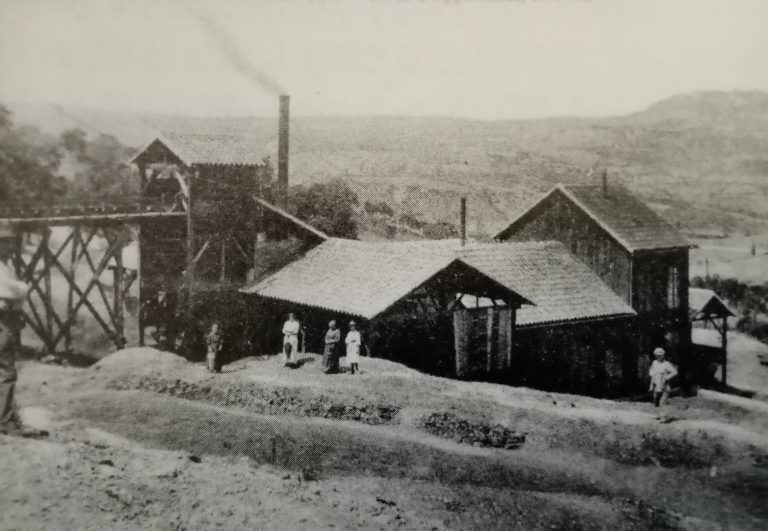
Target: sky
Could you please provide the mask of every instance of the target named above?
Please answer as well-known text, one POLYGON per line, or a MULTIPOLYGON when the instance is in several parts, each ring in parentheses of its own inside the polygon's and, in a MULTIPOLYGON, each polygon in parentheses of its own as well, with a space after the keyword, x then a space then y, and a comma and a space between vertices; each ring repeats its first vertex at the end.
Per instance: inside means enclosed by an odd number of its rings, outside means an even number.
POLYGON ((604 116, 638 111, 673 94, 704 90, 768 90, 768 33, 764 27, 768 14, 767 0, 262 0, 0 0, 0 102, 46 102, 114 110, 163 112, 202 115, 276 115, 276 93, 285 92, 292 96, 292 113, 299 115, 438 115, 497 119, 554 116, 604 116))

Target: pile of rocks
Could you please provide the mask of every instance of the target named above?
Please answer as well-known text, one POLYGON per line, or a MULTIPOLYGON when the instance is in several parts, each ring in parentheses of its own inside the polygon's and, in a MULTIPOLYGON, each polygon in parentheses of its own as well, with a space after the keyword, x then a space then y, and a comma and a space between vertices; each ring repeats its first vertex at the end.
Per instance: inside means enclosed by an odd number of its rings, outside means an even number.
POLYGON ((357 397, 350 397, 348 402, 339 397, 332 397, 309 389, 283 386, 273 387, 265 387, 254 385, 241 385, 224 387, 151 377, 115 380, 110 384, 110 388, 121 390, 138 389, 176 396, 192 400, 200 400, 223 405, 232 405, 263 414, 287 414, 355 421, 373 425, 392 424, 400 410, 399 406, 387 404, 373 403, 357 397))
POLYGON ((527 436, 523 433, 517 433, 500 424, 492 424, 472 423, 451 413, 433 413, 422 420, 422 425, 425 430, 434 435, 475 446, 515 449, 521 447, 525 442, 527 436))

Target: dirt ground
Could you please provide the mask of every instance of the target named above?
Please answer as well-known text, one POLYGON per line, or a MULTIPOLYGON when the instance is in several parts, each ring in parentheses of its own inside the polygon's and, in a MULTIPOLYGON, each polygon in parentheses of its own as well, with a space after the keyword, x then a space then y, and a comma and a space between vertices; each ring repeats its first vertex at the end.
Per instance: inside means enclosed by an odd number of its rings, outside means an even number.
POLYGON ((150 349, 128 349, 107 357, 87 370, 26 362, 20 372, 19 397, 27 423, 50 430, 51 436, 40 441, 0 436, 0 475, 8 487, 0 492, 0 529, 360 529, 764 529, 768 518, 768 403, 710 392, 691 398, 674 397, 662 416, 648 403, 611 401, 426 376, 385 360, 363 359, 361 375, 323 375, 316 356, 309 355, 301 369, 288 369, 275 357, 250 358, 227 365, 221 375, 210 375, 202 365, 150 349), (423 420, 432 413, 449 414, 478 431, 497 424, 525 436, 525 443, 517 449, 496 448, 425 430, 423 420))

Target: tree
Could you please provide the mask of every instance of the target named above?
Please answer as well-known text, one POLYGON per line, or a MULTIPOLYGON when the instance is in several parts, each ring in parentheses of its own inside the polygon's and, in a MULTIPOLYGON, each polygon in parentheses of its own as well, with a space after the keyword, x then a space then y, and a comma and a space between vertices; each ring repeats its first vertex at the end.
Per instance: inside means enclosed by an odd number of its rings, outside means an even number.
POLYGON ((57 174, 61 159, 58 142, 32 127, 20 127, 13 124, 10 111, 0 104, 0 202, 49 201, 66 193, 68 182, 57 174))
POLYGON ((440 221, 442 222, 430 223, 425 226, 423 230, 424 236, 430 239, 445 239, 458 238, 460 235, 458 229, 452 224, 448 222, 440 221))
POLYGON ((72 177, 72 193, 91 196, 116 196, 130 194, 135 191, 136 180, 132 178, 127 162, 133 153, 132 149, 122 145, 114 136, 101 134, 92 140, 88 140, 86 133, 79 129, 71 129, 61 133, 60 140, 62 150, 72 158, 75 167, 72 177))
POLYGON ((344 181, 336 179, 325 183, 318 183, 307 186, 297 186, 290 188, 288 196, 288 208, 291 213, 331 236, 355 239, 357 235, 357 224, 355 220, 355 207, 360 204, 357 196, 344 181))

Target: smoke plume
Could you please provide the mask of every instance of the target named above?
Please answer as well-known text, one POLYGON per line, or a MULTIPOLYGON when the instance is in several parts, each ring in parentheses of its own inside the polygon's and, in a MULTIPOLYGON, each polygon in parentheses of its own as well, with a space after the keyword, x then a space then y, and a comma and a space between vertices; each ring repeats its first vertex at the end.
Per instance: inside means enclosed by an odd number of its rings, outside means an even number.
POLYGON ((185 7, 189 12, 200 24, 204 28, 219 51, 231 64, 238 72, 251 82, 277 95, 286 93, 285 89, 267 74, 255 67, 243 53, 232 39, 211 15, 184 3, 185 7))

